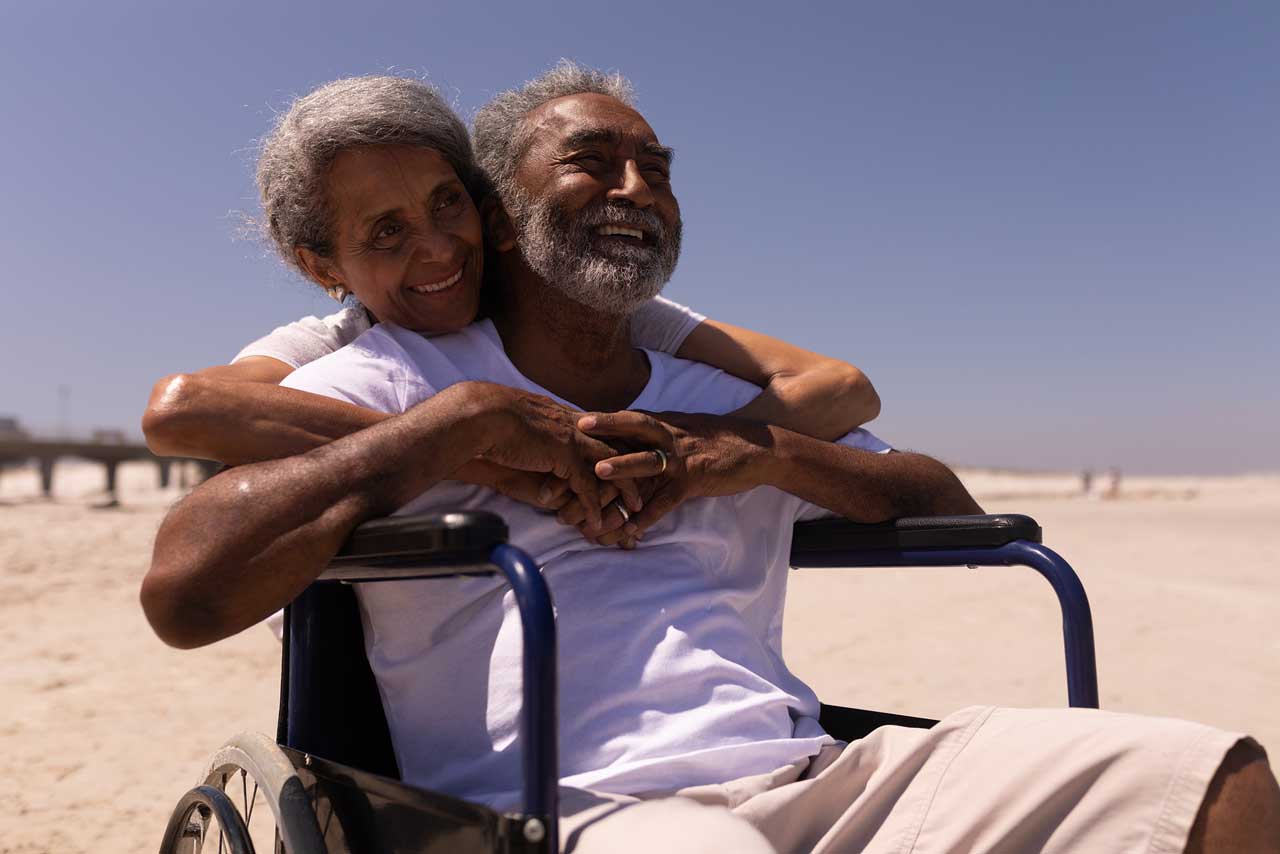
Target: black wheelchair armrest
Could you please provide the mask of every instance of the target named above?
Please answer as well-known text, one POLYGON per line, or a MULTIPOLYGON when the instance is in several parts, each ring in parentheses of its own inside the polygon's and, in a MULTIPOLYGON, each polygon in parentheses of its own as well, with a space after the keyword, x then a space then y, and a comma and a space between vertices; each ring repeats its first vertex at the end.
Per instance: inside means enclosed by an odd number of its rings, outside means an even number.
POLYGON ((372 520, 357 527, 318 579, 322 581, 376 581, 488 572, 496 572, 490 561, 493 548, 507 541, 508 531, 505 522, 495 514, 477 511, 462 511, 390 517, 372 520))
POLYGON ((876 524, 861 524, 842 519, 827 519, 803 522, 795 524, 792 551, 792 560, 835 552, 856 552, 972 548, 995 548, 1019 539, 1041 543, 1041 528, 1033 518, 1019 514, 962 516, 909 517, 876 524))

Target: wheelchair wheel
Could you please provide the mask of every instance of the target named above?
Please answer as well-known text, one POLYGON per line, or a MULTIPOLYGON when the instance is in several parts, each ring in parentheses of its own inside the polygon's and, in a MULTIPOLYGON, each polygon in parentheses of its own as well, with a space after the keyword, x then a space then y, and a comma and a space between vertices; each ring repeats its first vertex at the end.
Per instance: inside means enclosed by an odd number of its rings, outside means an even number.
POLYGON ((271 739, 256 733, 244 733, 230 740, 213 756, 201 784, 187 793, 172 813, 160 854, 290 854, 325 854, 325 846, 308 796, 290 761, 271 739))
POLYGON ((179 802, 172 814, 161 847, 161 854, 193 854, 211 849, 216 835, 219 854, 225 850, 230 854, 256 854, 254 846, 240 812, 225 792, 210 786, 198 786, 189 791, 179 802))

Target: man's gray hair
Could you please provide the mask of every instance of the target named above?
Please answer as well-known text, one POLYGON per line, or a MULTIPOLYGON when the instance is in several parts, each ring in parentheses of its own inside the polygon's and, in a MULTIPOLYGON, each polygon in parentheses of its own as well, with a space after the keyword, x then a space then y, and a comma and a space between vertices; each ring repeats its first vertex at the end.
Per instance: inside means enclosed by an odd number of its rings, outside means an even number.
POLYGON ((483 179, 476 165, 466 127, 435 89, 420 80, 391 76, 363 76, 333 81, 294 101, 262 142, 256 177, 264 213, 262 228, 286 261, 304 273, 296 259, 296 248, 303 247, 327 257, 333 253, 334 212, 328 192, 327 173, 334 159, 344 150, 371 145, 400 145, 434 149, 448 162, 476 201, 482 195, 483 179))
POLYGON ((532 129, 524 122, 527 115, 546 102, 566 96, 589 93, 607 95, 629 106, 633 106, 631 83, 619 73, 610 73, 588 68, 563 58, 556 66, 520 87, 499 94, 476 113, 473 124, 474 143, 479 163, 494 188, 505 201, 514 189, 514 176, 521 160, 532 144, 532 129))

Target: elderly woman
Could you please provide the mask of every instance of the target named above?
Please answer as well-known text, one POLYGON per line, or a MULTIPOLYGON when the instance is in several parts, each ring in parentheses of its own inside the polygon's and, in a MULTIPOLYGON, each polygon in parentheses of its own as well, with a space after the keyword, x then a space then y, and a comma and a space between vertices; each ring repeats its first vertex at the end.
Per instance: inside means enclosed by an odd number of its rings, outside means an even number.
MULTIPOLYGON (((354 341, 372 323, 384 321, 427 334, 455 331, 474 321, 482 308, 482 290, 502 285, 485 279, 482 226, 477 204, 486 187, 463 124, 431 87, 417 80, 394 77, 364 77, 334 81, 297 100, 264 140, 257 172, 266 232, 284 260, 345 305, 325 318, 308 317, 278 329, 241 350, 231 364, 163 378, 156 384, 142 422, 150 446, 157 454, 201 457, 236 465, 300 453, 383 420, 386 414, 277 386, 292 370, 354 341)), ((736 414, 826 439, 835 439, 879 414, 879 397, 860 370, 751 331, 710 320, 673 302, 656 297, 631 318, 633 344, 710 364, 762 387, 761 394, 736 414)), ((497 489, 516 499, 561 508, 567 521, 577 521, 564 486, 476 460, 456 476, 497 489)), ((618 485, 603 485, 598 501, 616 498, 618 485)), ((623 496, 636 510, 639 497, 623 482, 623 496)))

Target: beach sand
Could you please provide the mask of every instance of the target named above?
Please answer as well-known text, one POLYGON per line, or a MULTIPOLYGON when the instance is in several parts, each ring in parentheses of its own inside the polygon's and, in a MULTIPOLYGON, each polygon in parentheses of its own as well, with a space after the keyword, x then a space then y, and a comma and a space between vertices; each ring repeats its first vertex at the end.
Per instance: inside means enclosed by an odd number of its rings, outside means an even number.
MULTIPOLYGON (((70 462, 59 467, 54 501, 40 500, 33 470, 0 471, 0 738, 6 773, 0 779, 0 853, 155 851, 174 801, 194 783, 208 757, 228 736, 245 729, 274 733, 280 646, 265 629, 254 629, 202 651, 169 650, 150 633, 136 601, 155 530, 178 490, 157 490, 154 466, 127 463, 120 470, 122 508, 100 510, 102 469, 70 462)), ((1045 542, 1071 560, 1087 587, 1094 611, 1102 705, 1109 709, 1185 717, 1252 734, 1280 750, 1280 634, 1273 628, 1280 609, 1279 475, 1220 478, 1127 478, 1117 499, 1081 499, 1076 476, 967 471, 961 475, 989 512, 1027 512, 1045 527, 1045 542)), ((803 570, 791 577, 785 634, 788 662, 826 701, 934 717, 970 704, 1065 705, 1060 618, 1050 587, 1029 569, 999 569, 803 570)))

